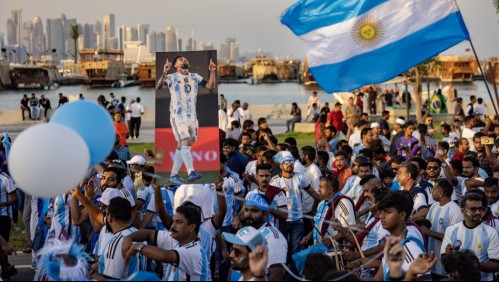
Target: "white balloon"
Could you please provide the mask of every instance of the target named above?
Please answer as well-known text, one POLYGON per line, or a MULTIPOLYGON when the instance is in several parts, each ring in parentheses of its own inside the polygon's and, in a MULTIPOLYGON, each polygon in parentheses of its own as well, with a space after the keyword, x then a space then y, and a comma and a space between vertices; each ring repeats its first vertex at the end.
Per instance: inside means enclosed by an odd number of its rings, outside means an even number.
POLYGON ((80 136, 75 131, 68 127, 58 124, 47 123, 30 127, 23 131, 14 141, 11 148, 8 160, 8 164, 10 173, 19 188, 28 193, 38 197, 44 197, 46 198, 60 195, 69 191, 82 180, 90 164, 90 153, 86 144, 80 136))

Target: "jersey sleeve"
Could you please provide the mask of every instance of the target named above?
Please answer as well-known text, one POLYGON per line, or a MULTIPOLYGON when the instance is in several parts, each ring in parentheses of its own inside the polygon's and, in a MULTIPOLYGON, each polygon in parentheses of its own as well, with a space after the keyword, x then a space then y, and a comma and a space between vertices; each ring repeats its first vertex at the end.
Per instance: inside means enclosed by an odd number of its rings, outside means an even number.
POLYGON ((135 205, 135 200, 133 198, 132 194, 130 194, 130 192, 126 189, 122 189, 120 190, 123 195, 124 197, 125 195, 125 199, 127 199, 130 203, 130 204, 132 207, 132 209, 135 205))
POLYGON ((300 175, 299 178, 300 176, 300 183, 303 189, 306 190, 312 186, 309 185, 311 185, 310 183, 304 175, 300 175))
POLYGON ((16 187, 14 182, 12 178, 10 177, 8 177, 7 180, 5 188, 6 188, 7 193, 10 193, 16 190, 16 187))
POLYGON ((156 213, 157 209, 156 208, 155 200, 154 199, 155 195, 154 193, 156 192, 153 192, 152 196, 151 194, 151 198, 146 208, 146 210, 151 212, 156 213))
POLYGON ((139 199, 145 202, 147 197, 147 194, 146 187, 144 187, 140 188, 137 192, 137 200, 139 200, 139 199))
POLYGON ((347 199, 341 199, 337 205, 335 209, 335 217, 339 220, 343 227, 344 226, 348 226, 356 224, 355 219, 354 209, 351 202, 347 199))
POLYGON ((171 232, 167 230, 159 230, 161 231, 156 231, 156 236, 155 245, 161 248, 166 250, 170 250, 173 249, 175 241, 172 237, 171 234, 171 232))
POLYGON ((414 198, 414 206, 413 204, 414 211, 418 211, 423 208, 427 208, 428 206, 428 204, 426 198, 423 193, 418 193, 414 198))
POLYGON ((274 196, 274 200, 277 204, 277 207, 280 207, 287 206, 287 199, 285 194, 282 190, 281 192, 277 194, 274 196))
POLYGON ((495 231, 497 230, 492 230, 490 233, 489 231, 490 241, 487 251, 487 255, 489 259, 496 260, 496 261, 499 260, 499 233, 495 231))

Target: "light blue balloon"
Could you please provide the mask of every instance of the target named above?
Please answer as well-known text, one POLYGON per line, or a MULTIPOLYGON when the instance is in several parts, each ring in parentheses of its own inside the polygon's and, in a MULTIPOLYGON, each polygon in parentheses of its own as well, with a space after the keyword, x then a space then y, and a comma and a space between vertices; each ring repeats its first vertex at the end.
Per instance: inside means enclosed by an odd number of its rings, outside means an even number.
POLYGON ((112 151, 116 137, 112 118, 108 112, 101 106, 94 102, 83 100, 80 100, 67 103, 57 110, 53 115, 50 122, 57 123, 69 127, 78 133, 86 143, 90 152, 90 165, 95 165, 101 163, 112 151))

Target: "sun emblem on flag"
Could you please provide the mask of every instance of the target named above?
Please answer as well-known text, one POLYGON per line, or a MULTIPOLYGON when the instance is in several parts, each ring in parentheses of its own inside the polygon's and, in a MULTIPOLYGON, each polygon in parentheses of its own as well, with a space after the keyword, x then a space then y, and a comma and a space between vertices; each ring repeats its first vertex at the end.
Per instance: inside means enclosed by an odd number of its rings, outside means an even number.
POLYGON ((354 42, 363 47, 367 48, 371 48, 375 46, 380 44, 384 38, 384 28, 380 20, 373 16, 364 16, 355 22, 353 26, 352 33, 354 42))

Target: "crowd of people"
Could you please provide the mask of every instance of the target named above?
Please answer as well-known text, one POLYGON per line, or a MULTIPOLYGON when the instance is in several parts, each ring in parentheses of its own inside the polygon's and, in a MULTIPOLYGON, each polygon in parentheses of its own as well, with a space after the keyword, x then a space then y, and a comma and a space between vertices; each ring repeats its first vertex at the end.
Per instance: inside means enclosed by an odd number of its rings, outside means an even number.
MULTIPOLYGON (((235 101, 228 111, 226 97, 221 97, 220 109, 227 119, 220 131, 220 174, 214 184, 159 185, 154 169, 142 155, 131 156, 126 146, 126 134, 117 129, 115 149, 102 164, 90 169, 82 182, 67 193, 50 199, 41 199, 28 195, 24 197, 25 224, 33 251, 33 267, 39 279, 66 279, 125 280, 145 271, 153 275, 148 278, 176 281, 196 280, 239 281, 322 280, 495 280, 499 271, 499 151, 499 117, 490 118, 480 112, 474 97, 452 122, 435 126, 432 115, 425 115, 420 123, 397 116, 390 128, 390 111, 383 111, 379 120, 365 113, 350 98, 345 106, 336 102, 332 110, 316 101, 309 104, 312 109, 319 107, 314 146, 299 144, 293 136, 279 141, 264 118, 258 118, 255 123, 246 103, 235 101), (63 259, 56 260, 46 254, 54 245, 54 241, 77 245, 88 254, 82 259, 68 248, 63 259), (53 262, 60 267, 41 267, 53 262), (77 265, 83 270, 72 272, 77 265)), ((8 279, 18 271, 8 263, 8 255, 15 251, 8 245, 13 203, 20 201, 5 163, 0 178, 2 199, 0 203, 0 262, 3 279, 8 279)), ((123 122, 119 111, 115 116, 115 125, 123 122)), ((143 153, 154 158, 153 151, 143 153)))

